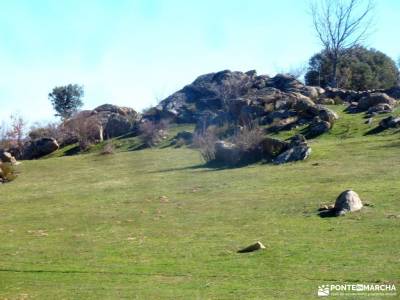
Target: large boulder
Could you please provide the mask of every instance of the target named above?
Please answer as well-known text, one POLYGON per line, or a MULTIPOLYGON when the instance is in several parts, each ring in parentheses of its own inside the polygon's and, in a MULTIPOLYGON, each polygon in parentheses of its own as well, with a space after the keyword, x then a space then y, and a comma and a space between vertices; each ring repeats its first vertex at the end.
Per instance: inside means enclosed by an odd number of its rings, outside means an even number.
POLYGON ((335 211, 337 215, 342 215, 348 212, 351 212, 360 210, 363 206, 363 205, 359 196, 357 193, 351 190, 347 190, 343 192, 337 197, 334 207, 334 211, 335 211))
POLYGON ((123 135, 131 132, 137 129, 138 123, 140 119, 140 115, 136 111, 131 108, 118 106, 109 104, 104 104, 94 109, 92 113, 92 118, 95 118, 101 125, 103 129, 103 134, 105 138, 111 138, 123 135))
POLYGON ((379 124, 380 126, 381 127, 385 129, 392 128, 400 127, 400 117, 396 117, 390 116, 389 117, 382 119, 379 124))
POLYGON ((392 109, 395 106, 396 102, 396 100, 387 95, 387 94, 379 92, 375 92, 377 93, 371 93, 368 95, 361 98, 358 103, 358 108, 361 110, 366 110, 379 104, 385 104, 389 105, 392 109))
POLYGON ((311 149, 309 146, 305 145, 298 145, 300 146, 295 146, 284 152, 274 159, 273 162, 275 164, 282 164, 297 161, 304 160, 308 158, 311 153, 311 149))
POLYGON ((241 153, 240 148, 236 145, 235 144, 224 141, 217 141, 214 146, 215 148, 215 159, 217 162, 221 162, 230 165, 234 165, 240 162, 241 158, 241 153))
POLYGON ((319 105, 317 105, 318 109, 318 115, 320 119, 329 123, 332 125, 339 119, 339 117, 337 113, 323 106, 319 105))
POLYGON ((24 148, 23 155, 22 154, 23 159, 34 159, 39 158, 52 153, 53 152, 59 149, 59 145, 57 141, 55 139, 51 138, 42 138, 31 142, 24 148))
POLYGON ((318 117, 315 117, 309 126, 308 131, 308 137, 314 137, 318 136, 327 132, 331 129, 332 125, 332 124, 326 121, 320 119, 322 118, 318 117))

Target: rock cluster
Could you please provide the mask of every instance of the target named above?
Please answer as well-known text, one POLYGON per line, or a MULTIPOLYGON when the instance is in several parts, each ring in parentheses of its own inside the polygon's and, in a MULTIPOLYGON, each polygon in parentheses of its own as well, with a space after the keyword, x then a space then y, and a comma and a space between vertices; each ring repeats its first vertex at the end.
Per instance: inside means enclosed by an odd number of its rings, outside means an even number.
POLYGON ((245 73, 226 70, 220 72, 207 74, 200 76, 192 83, 165 99, 161 103, 144 114, 142 118, 152 120, 169 119, 174 122, 181 123, 197 123, 197 129, 206 128, 211 125, 220 126, 227 123, 236 123, 241 125, 256 121, 264 125, 270 125, 277 130, 285 129, 295 125, 314 122, 319 124, 315 118, 319 117, 325 122, 330 123, 329 128, 333 125, 335 118, 331 118, 327 121, 325 119, 327 109, 321 105, 317 105, 314 100, 322 96, 325 91, 321 88, 306 86, 292 76, 279 74, 274 77, 263 75, 258 76, 254 70, 245 73))
POLYGON ((297 135, 287 141, 284 141, 269 137, 266 137, 261 140, 259 144, 249 149, 243 149, 238 145, 228 141, 217 141, 214 146, 215 152, 215 161, 231 166, 237 165, 237 164, 250 162, 261 159, 269 161, 277 165, 307 159, 311 153, 311 148, 308 146, 304 136, 297 135))

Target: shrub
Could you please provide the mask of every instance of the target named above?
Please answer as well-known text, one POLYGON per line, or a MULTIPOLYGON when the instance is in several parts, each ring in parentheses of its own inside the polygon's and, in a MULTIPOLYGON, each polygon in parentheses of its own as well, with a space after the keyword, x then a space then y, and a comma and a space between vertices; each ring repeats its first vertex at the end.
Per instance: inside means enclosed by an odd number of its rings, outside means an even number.
POLYGON ((7 182, 14 180, 16 177, 15 169, 11 163, 6 163, 0 162, 0 183, 7 182))
POLYGON ((64 143, 67 138, 69 143, 74 142, 78 142, 79 146, 81 150, 87 150, 91 145, 96 143, 102 139, 102 127, 100 121, 96 118, 88 117, 84 114, 79 114, 79 113, 71 119, 65 122, 62 126, 62 131, 64 135, 64 143))
POLYGON ((28 135, 31 140, 35 140, 43 138, 53 138, 57 140, 59 142, 61 142, 62 138, 62 134, 61 129, 59 125, 55 123, 50 123, 43 125, 37 123, 32 126, 31 127, 29 132, 28 135))
POLYGON ((201 133, 196 133, 194 134, 193 143, 194 147, 198 148, 204 161, 209 162, 215 160, 215 144, 218 140, 218 138, 215 132, 213 127, 210 127, 201 133))
POLYGON ((157 122, 149 121, 144 121, 144 122, 140 124, 139 128, 140 138, 143 144, 144 144, 149 147, 152 147, 156 145, 161 142, 163 138, 167 135, 168 123, 164 121, 157 122))
POLYGON ((238 131, 236 132, 232 138, 232 143, 237 145, 241 150, 243 152, 254 150, 259 147, 260 144, 264 137, 264 135, 263 131, 258 125, 254 124, 250 124, 243 127, 238 131))
MULTIPOLYGON (((337 81, 338 87, 348 89, 358 90, 381 89, 391 88, 397 84, 399 79, 399 72, 395 62, 389 57, 383 53, 374 49, 369 49, 359 46, 353 48, 342 50, 337 70, 337 81)), ((310 59, 308 72, 305 76, 306 85, 311 85, 327 87, 332 80, 333 61, 326 50, 316 54, 310 59)))

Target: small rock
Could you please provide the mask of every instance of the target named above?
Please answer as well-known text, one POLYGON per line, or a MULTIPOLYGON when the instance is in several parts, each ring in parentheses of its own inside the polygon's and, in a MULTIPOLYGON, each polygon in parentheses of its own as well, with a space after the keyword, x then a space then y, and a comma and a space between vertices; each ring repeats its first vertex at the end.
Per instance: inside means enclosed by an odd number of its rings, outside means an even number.
POLYGON ((336 215, 343 215, 347 212, 351 212, 360 210, 363 206, 363 205, 359 196, 357 193, 351 190, 346 190, 340 194, 336 200, 335 205, 333 209, 336 211, 336 215))
POLYGON ((246 253, 255 251, 267 248, 259 241, 249 246, 238 251, 238 253, 246 253))

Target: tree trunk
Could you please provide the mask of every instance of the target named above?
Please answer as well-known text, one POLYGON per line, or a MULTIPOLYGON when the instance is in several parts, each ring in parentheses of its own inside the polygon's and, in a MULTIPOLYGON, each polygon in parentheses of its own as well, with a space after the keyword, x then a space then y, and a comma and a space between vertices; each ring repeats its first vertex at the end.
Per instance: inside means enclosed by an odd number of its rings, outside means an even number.
POLYGON ((338 58, 338 53, 334 52, 332 58, 332 68, 331 83, 331 87, 336 88, 338 87, 337 82, 337 70, 338 62, 339 56, 338 58))

